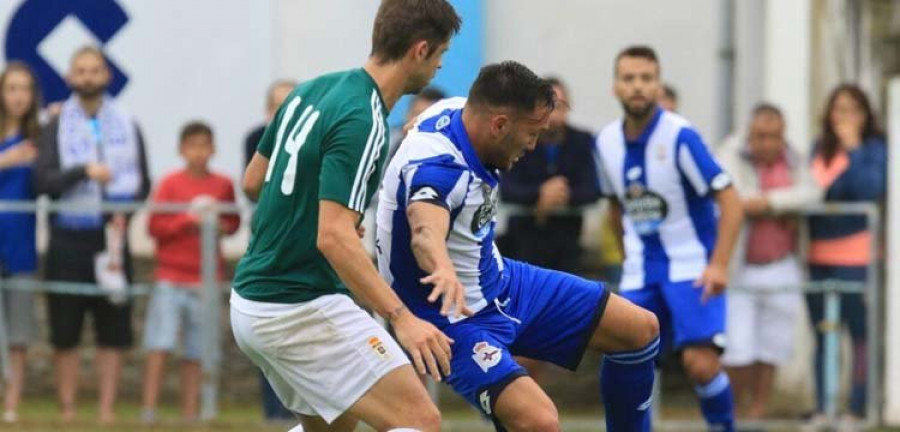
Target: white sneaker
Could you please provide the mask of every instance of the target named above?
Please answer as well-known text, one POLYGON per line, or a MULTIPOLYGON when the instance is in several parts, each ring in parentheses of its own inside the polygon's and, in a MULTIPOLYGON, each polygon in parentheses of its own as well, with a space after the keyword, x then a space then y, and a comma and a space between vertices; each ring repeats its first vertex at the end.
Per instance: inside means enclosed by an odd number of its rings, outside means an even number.
POLYGON ((14 411, 5 411, 2 419, 4 423, 16 423, 18 420, 18 416, 16 412, 14 411))

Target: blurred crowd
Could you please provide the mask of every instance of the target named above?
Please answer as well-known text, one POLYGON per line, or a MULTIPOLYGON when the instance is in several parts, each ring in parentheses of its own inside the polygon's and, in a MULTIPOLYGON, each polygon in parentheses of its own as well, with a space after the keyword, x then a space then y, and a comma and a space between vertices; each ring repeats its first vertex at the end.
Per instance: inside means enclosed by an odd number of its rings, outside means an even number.
MULTIPOLYGON (((737 187, 747 216, 732 264, 727 320, 728 345, 724 357, 743 418, 766 418, 776 369, 792 357, 798 314, 805 305, 812 327, 824 331, 824 296, 787 289, 804 283, 831 280, 866 282, 873 261, 872 234, 864 216, 805 216, 802 210, 826 202, 882 202, 886 196, 887 146, 866 93, 853 83, 836 87, 827 100, 814 143, 787 143, 785 130, 806 119, 787 119, 777 105, 760 102, 752 112, 745 130, 736 131, 713 150, 737 187)), ((200 225, 215 203, 235 203, 234 179, 213 171, 208 164, 216 149, 214 130, 201 121, 186 122, 176 144, 184 166, 151 183, 148 173, 148 149, 137 123, 106 91, 111 76, 101 51, 86 46, 73 55, 67 77, 71 98, 44 110, 39 83, 26 63, 8 62, 0 78, 0 200, 32 200, 43 194, 63 203, 139 202, 146 201, 188 204, 188 212, 153 214, 147 229, 156 242, 155 286, 149 301, 142 344, 146 354, 142 421, 156 422, 156 409, 167 356, 180 352, 181 414, 187 421, 197 419, 200 373, 200 225)), ((501 198, 509 215, 505 234, 497 242, 504 255, 552 269, 593 275, 615 284, 622 273, 621 216, 612 211, 603 216, 600 250, 589 254, 583 246, 585 219, 597 213, 584 211, 602 200, 595 160, 593 134, 569 124, 568 114, 577 101, 561 79, 552 77, 558 105, 535 150, 525 156, 504 176, 501 198)), ((80 365, 79 348, 86 314, 94 323, 100 422, 115 421, 115 402, 124 353, 133 343, 131 300, 116 295, 131 281, 134 272, 126 236, 130 215, 78 210, 55 212, 50 222, 44 280, 95 283, 111 295, 94 297, 51 293, 46 295, 50 342, 53 348, 57 395, 63 420, 75 418, 80 365)), ((27 347, 37 342, 35 292, 5 289, 2 296, 10 349, 11 375, 5 386, 3 421, 15 423, 24 383, 27 347)), ((38 271, 34 214, 0 212, 0 270, 5 278, 36 279, 38 271)), ((860 418, 866 414, 867 296, 860 293, 842 294, 841 320, 852 340, 852 382, 846 416, 860 418)), ((819 421, 824 408, 822 332, 816 332, 815 370, 816 406, 812 421, 819 421)), ((278 80, 269 87, 266 103, 269 120, 296 83, 278 80)), ((406 122, 446 95, 431 87, 413 98, 406 122)), ((266 418, 291 418, 260 376, 266 418)), ((664 110, 678 111, 678 93, 668 84, 660 91, 658 103, 664 110)), ((234 234, 242 220, 235 214, 218 217, 219 234, 234 234)), ((266 124, 249 132, 244 151, 249 162, 266 124)), ((401 127, 391 133, 391 155, 397 149, 405 132, 401 127)), ((540 377, 540 364, 528 364, 533 375, 540 377)))

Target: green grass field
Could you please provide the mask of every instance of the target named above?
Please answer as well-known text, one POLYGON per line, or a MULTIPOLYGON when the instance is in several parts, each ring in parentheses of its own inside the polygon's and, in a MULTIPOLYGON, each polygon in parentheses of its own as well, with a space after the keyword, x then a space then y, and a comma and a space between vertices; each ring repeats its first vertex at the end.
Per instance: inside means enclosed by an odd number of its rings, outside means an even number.
MULTIPOLYGON (((140 410, 138 404, 128 403, 119 404, 119 421, 113 426, 100 426, 94 420, 96 413, 89 400, 85 399, 79 412, 79 417, 75 422, 67 424, 60 422, 56 405, 52 400, 30 400, 24 404, 20 413, 20 421, 13 425, 0 424, 0 431, 47 432, 137 431, 182 432, 255 431, 267 432, 285 431, 294 425, 289 424, 279 425, 266 424, 262 421, 258 406, 255 402, 247 405, 221 405, 219 418, 215 421, 206 423, 186 424, 179 422, 177 410, 174 406, 165 406, 159 411, 160 422, 152 426, 143 425, 138 420, 140 410)), ((480 419, 473 410, 459 408, 444 412, 445 425, 443 430, 450 432, 490 432, 494 430, 492 426, 480 419)), ((563 422, 563 430, 567 432, 577 432, 600 431, 602 423, 599 413, 569 412, 564 411, 561 415, 563 422)), ((684 420, 697 420, 695 413, 671 408, 664 413, 664 418, 684 420)), ((699 430, 694 427, 686 426, 682 423, 680 428, 676 424, 661 430, 681 430, 686 431, 699 430)), ((769 431, 789 431, 798 429, 789 427, 769 429, 769 431)), ((880 431, 900 432, 900 429, 884 429, 880 431)), ((362 426, 357 429, 364 432, 372 430, 362 426)))

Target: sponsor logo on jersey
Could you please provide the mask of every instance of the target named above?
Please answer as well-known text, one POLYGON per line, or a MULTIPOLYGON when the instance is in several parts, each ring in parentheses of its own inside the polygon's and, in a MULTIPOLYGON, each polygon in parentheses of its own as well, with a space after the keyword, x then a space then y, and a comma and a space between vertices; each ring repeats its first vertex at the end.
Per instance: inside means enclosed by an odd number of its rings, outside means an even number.
POLYGON ((625 212, 629 217, 636 232, 640 235, 651 235, 657 233, 660 226, 668 214, 668 206, 664 198, 658 194, 649 190, 641 183, 637 181, 634 181, 629 184, 624 203, 625 212))
POLYGON ((378 337, 371 337, 368 341, 368 343, 371 348, 380 359, 384 360, 388 360, 391 356, 390 354, 382 342, 378 337))
POLYGON ((476 343, 473 349, 473 353, 472 357, 473 359, 486 374, 489 369, 499 364, 502 357, 502 352, 499 348, 495 347, 484 341, 476 343))

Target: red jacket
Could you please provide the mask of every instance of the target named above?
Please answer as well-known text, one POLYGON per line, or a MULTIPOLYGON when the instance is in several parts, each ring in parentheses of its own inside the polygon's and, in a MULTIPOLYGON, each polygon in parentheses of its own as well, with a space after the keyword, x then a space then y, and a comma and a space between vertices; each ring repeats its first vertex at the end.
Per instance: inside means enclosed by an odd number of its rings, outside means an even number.
MULTIPOLYGON (((195 218, 190 213, 152 213, 149 224, 149 233, 156 239, 157 251, 156 279, 183 284, 198 284, 201 279, 201 258, 200 231, 195 218)), ((222 203, 235 203, 234 185, 230 179, 219 174, 211 173, 203 177, 194 177, 186 170, 179 170, 168 175, 162 180, 154 194, 153 201, 157 203, 189 203, 198 196, 207 195, 222 203)), ((233 234, 240 226, 240 216, 236 214, 229 214, 220 216, 220 231, 226 234, 233 234)), ((220 254, 218 270, 219 278, 222 277, 223 260, 220 254)))

